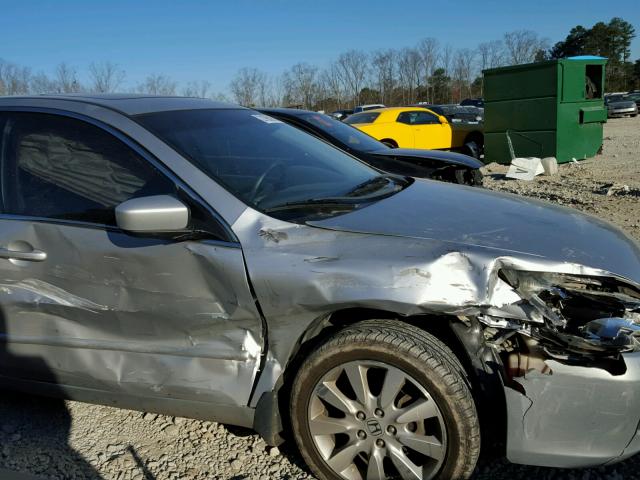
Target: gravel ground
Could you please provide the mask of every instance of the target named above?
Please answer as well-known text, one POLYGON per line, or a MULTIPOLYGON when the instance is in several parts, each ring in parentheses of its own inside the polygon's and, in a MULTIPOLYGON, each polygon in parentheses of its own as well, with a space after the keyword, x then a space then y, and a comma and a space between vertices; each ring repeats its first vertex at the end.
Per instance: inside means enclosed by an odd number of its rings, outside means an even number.
MULTIPOLYGON (((9 393, 0 393, 0 479, 13 478, 18 471, 50 479, 141 479, 297 479, 312 478, 291 446, 280 449, 267 447, 260 438, 248 431, 216 424, 72 402, 67 402, 9 393)), ((506 167, 494 164, 486 166, 486 187, 549 200, 589 212, 615 223, 640 240, 640 117, 633 119, 611 120, 605 127, 605 145, 603 155, 578 164, 562 165, 558 177, 537 177, 532 183, 504 179, 506 167)), ((481 460, 474 476, 475 480, 504 479, 557 479, 604 480, 640 478, 640 455, 623 463, 605 468, 582 470, 564 470, 511 465, 503 460, 481 460)))

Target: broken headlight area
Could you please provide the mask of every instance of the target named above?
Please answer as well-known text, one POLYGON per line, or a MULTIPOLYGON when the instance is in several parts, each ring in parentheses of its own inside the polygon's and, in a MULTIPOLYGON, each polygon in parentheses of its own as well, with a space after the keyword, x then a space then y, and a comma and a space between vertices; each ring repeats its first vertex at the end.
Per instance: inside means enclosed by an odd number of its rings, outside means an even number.
POLYGON ((479 320, 496 333, 488 340, 495 345, 501 345, 508 350, 510 345, 514 343, 513 334, 528 338, 526 351, 542 349, 546 357, 567 361, 574 361, 616 359, 622 353, 640 350, 640 290, 634 286, 612 277, 600 277, 512 270, 501 270, 498 280, 504 282, 520 297, 516 303, 499 307, 505 316, 495 315, 496 311, 492 310, 490 315, 479 316, 479 320), (515 310, 525 314, 510 316, 515 310))

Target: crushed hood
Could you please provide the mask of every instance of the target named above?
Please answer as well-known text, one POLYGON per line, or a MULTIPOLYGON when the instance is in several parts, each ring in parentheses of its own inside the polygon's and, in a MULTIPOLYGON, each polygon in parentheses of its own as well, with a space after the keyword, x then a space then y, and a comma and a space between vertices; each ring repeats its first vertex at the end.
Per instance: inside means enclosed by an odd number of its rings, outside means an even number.
POLYGON ((461 247, 494 250, 497 255, 527 255, 555 262, 567 262, 602 269, 640 283, 640 248, 637 243, 620 230, 607 222, 574 210, 519 196, 440 182, 420 179, 398 194, 347 214, 320 221, 308 222, 313 226, 329 229, 359 233, 436 240, 451 244, 452 252, 461 247))

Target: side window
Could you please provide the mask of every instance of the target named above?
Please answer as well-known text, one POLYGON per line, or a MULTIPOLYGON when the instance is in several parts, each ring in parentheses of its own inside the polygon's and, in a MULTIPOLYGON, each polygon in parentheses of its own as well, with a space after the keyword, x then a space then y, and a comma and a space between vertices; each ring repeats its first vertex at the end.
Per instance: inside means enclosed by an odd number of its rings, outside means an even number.
POLYGON ((418 112, 415 119, 414 124, 418 125, 429 124, 439 124, 440 122, 437 116, 429 112, 418 112))
POLYGON ((410 125, 420 125, 429 124, 440 123, 438 117, 434 115, 429 112, 423 111, 410 111, 408 112, 403 112, 398 116, 397 121, 403 123, 410 125))
POLYGON ((413 119, 415 112, 401 112, 397 118, 397 122, 406 124, 410 125, 413 124, 413 119))
POLYGON ((3 136, 5 140, 1 160, 2 199, 4 213, 58 219, 66 219, 115 226, 114 207, 124 201, 137 197, 164 194, 175 194, 176 190, 174 184, 147 161, 118 139, 100 128, 80 120, 62 116, 36 113, 13 113, 8 115, 3 136))

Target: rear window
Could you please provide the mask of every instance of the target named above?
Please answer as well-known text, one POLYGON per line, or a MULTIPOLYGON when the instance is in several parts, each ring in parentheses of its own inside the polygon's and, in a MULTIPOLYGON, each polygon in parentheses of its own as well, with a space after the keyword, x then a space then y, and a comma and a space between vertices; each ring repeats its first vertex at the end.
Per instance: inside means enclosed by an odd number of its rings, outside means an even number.
POLYGON ((348 124, 358 124, 373 123, 378 117, 381 114, 377 112, 364 112, 349 116, 344 122, 348 124))
POLYGON ((304 116, 305 120, 329 136, 335 138, 340 142, 356 150, 365 151, 371 151, 383 149, 385 146, 372 137, 354 127, 347 125, 343 122, 322 114, 315 113, 304 116))

